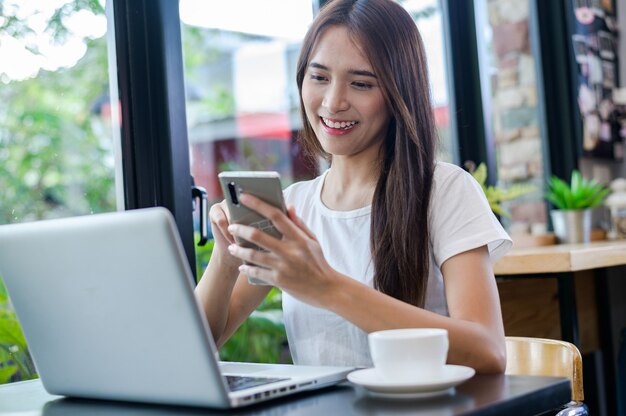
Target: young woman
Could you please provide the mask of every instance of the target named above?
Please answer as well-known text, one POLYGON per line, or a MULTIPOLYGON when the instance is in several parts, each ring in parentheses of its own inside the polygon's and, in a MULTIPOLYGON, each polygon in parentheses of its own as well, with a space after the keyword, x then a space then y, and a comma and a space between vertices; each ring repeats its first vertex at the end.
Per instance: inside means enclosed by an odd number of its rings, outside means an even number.
POLYGON ((477 182, 459 167, 434 161, 436 140, 423 42, 410 15, 392 0, 334 0, 326 6, 312 24, 304 40, 297 71, 304 128, 302 139, 306 150, 329 159, 331 167, 318 178, 289 186, 284 193, 288 208, 287 215, 249 195, 242 195, 241 202, 272 220, 284 237, 279 240, 253 228, 229 223, 224 202, 211 207, 210 217, 216 242, 211 260, 196 290, 218 344, 223 344, 267 295, 270 287, 249 285, 246 276, 254 276, 282 289, 285 324, 294 363, 371 367, 366 333, 384 329, 414 327, 439 327, 448 329, 450 345, 448 363, 470 366, 481 372, 504 372, 506 359, 502 318, 491 262, 509 248, 512 242, 493 215, 477 182), (267 248, 267 252, 253 251, 234 244, 235 235, 267 248), (263 267, 242 265, 243 259, 263 267))

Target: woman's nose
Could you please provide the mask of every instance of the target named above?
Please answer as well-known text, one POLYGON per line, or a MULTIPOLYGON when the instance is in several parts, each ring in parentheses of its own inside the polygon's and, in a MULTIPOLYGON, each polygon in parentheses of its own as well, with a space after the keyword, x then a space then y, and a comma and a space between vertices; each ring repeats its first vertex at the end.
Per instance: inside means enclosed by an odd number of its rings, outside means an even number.
POLYGON ((349 108, 349 104, 346 93, 345 88, 340 85, 332 83, 326 91, 322 105, 331 113, 336 113, 342 111, 344 111, 349 108))

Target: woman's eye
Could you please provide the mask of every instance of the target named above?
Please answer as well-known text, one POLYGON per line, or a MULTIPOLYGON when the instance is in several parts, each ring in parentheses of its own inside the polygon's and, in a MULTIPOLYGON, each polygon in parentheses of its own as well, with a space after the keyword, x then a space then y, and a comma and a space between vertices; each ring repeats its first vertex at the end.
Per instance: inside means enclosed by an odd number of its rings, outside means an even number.
POLYGON ((316 74, 310 74, 310 79, 316 81, 324 81, 327 79, 324 76, 316 74))
POLYGON ((361 89, 367 90, 372 88, 373 87, 372 84, 365 82, 356 81, 352 83, 356 88, 361 89))

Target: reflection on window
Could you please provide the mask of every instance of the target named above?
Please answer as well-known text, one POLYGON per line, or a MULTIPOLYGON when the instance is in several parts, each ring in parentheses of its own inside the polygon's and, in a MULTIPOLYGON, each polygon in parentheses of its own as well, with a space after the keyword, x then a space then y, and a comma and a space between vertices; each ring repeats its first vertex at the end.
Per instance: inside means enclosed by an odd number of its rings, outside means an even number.
POLYGON ((496 149, 498 180, 498 185, 507 188, 516 185, 532 185, 536 191, 519 198, 502 204, 512 217, 502 217, 504 225, 513 233, 526 232, 544 233, 546 226, 546 210, 543 198, 543 163, 537 91, 535 62, 529 34, 529 9, 530 1, 526 0, 517 2, 515 7, 508 7, 511 2, 500 0, 478 0, 476 4, 477 31, 483 30, 479 35, 478 45, 485 45, 480 57, 481 73, 485 73, 482 82, 488 85, 489 96, 482 98, 491 104, 490 118, 496 149))
MULTIPOLYGON (((0 4, 0 224, 55 218, 115 210, 114 171, 107 81, 108 77, 104 6, 98 2, 71 1, 61 2, 29 2, 4 0, 0 4)), ((0 278, 0 383, 37 377, 23 336, 0 278)), ((33 247, 33 259, 38 251, 42 247, 33 247)))

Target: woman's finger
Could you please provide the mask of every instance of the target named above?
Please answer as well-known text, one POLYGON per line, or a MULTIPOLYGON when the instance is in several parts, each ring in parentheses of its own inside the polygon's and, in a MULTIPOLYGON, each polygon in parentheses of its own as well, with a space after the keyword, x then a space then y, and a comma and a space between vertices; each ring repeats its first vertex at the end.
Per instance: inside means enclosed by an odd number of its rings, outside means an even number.
POLYGON ((270 235, 262 230, 255 227, 238 224, 232 224, 228 226, 228 232, 232 235, 240 238, 256 245, 268 251, 276 251, 280 250, 280 240, 270 235))
POLYGON ((229 223, 230 223, 228 214, 225 208, 224 201, 221 203, 215 204, 211 206, 209 213, 209 218, 211 223, 221 234, 228 243, 231 244, 235 242, 233 236, 228 230, 229 223))
POLYGON ((275 285, 275 275, 273 271, 268 269, 252 266, 254 265, 242 265, 239 267, 239 271, 246 276, 262 280, 270 284, 275 285))
POLYGON ((244 247, 234 244, 230 244, 228 248, 229 253, 234 256, 249 263, 267 268, 271 268, 275 266, 276 262, 275 256, 273 256, 271 252, 249 248, 244 247))
POLYGON ((281 234, 291 236, 298 230, 284 212, 280 209, 252 195, 243 193, 240 196, 240 202, 249 208, 255 211, 272 222, 274 226, 281 234))

